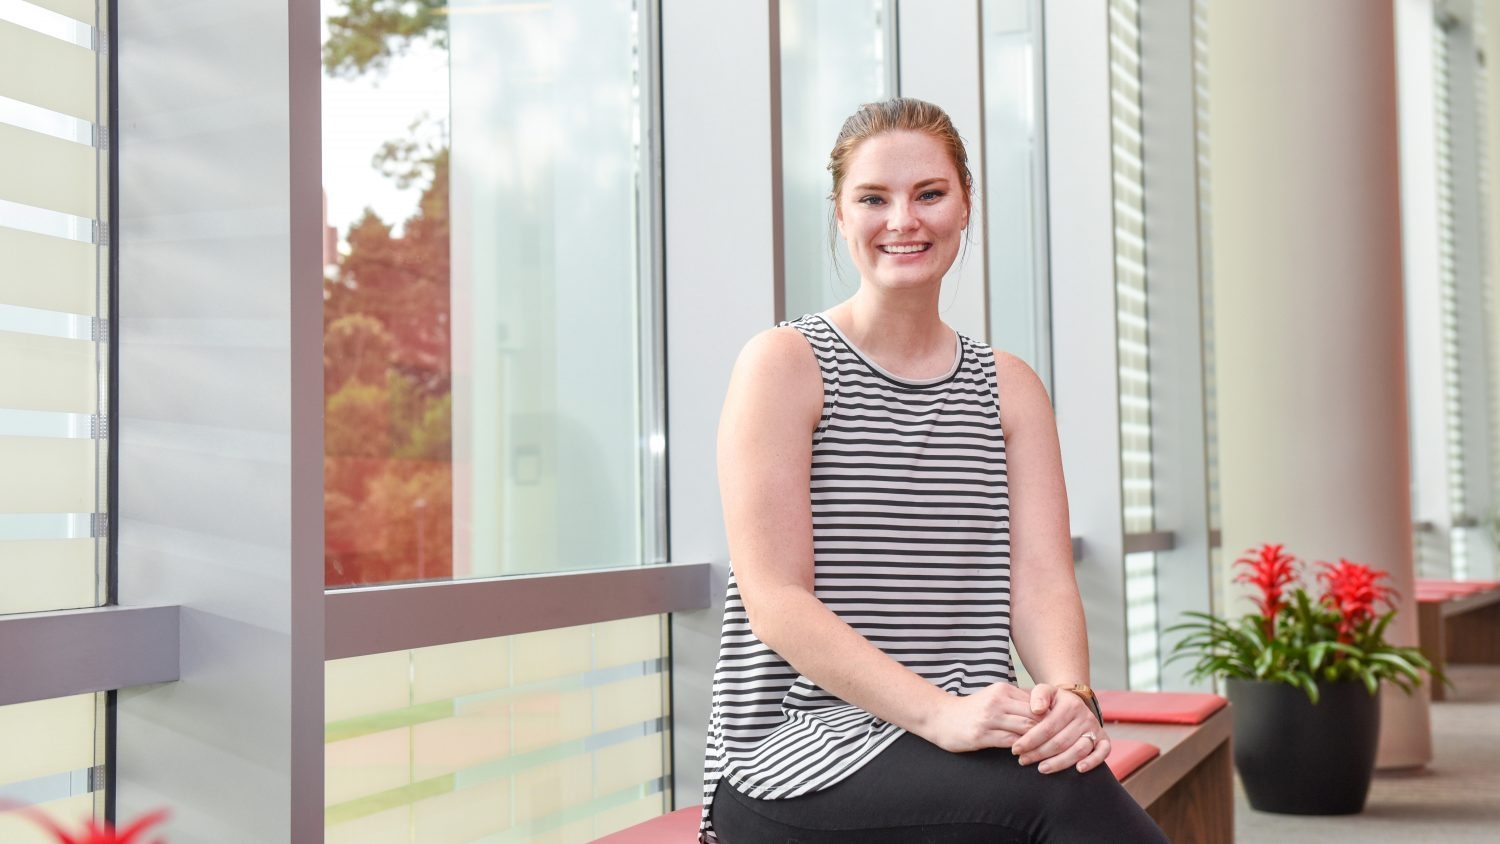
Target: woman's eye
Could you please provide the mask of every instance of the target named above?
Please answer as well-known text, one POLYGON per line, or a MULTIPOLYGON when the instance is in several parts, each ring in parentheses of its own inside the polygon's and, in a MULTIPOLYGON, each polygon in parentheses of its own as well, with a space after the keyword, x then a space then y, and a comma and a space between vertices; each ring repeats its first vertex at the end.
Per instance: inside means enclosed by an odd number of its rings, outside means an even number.
POLYGON ((925 191, 919 195, 919 199, 926 201, 931 201, 940 198, 944 195, 942 191, 934 190, 928 190, 930 191, 925 191))
POLYGON ((871 195, 873 196, 865 196, 858 200, 860 204, 873 205, 877 205, 883 203, 883 201, 880 197, 871 195))

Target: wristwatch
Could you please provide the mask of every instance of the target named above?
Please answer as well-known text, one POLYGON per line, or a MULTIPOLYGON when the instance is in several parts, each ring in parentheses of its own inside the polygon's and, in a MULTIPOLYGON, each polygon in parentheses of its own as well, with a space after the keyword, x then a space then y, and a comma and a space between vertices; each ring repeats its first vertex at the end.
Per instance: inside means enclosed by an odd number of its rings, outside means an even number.
POLYGON ((1096 696, 1091 687, 1085 684, 1058 684, 1056 688, 1076 694, 1083 699, 1102 727, 1104 723, 1101 710, 1096 696))

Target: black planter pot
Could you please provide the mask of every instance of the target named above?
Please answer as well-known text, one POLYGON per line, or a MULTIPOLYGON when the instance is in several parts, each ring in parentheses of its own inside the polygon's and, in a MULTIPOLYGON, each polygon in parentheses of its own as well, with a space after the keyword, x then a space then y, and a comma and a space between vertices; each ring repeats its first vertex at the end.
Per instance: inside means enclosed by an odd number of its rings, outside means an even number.
POLYGON ((1313 706, 1303 690, 1286 684, 1237 679, 1227 680, 1227 695, 1233 707, 1233 758, 1250 803, 1257 810, 1282 814, 1323 815, 1355 814, 1363 810, 1372 777, 1378 744, 1380 716, 1379 701, 1360 683, 1319 684, 1320 702, 1313 706))

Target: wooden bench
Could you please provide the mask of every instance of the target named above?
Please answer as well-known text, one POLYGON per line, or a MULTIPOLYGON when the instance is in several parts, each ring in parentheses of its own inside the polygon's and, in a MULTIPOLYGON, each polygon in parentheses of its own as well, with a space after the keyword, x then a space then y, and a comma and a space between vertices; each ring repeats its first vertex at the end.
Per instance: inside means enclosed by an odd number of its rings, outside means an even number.
POLYGON ((1114 741, 1135 740, 1147 742, 1160 748, 1160 755, 1121 783, 1161 828, 1171 842, 1231 842, 1234 838, 1234 780, 1231 744, 1232 716, 1226 700, 1216 695, 1195 693, 1168 693, 1099 691, 1099 699, 1109 734, 1114 741))
MULTIPOLYGON (((1416 582, 1416 599, 1418 610, 1419 645, 1425 656, 1440 670, 1452 663, 1500 664, 1500 581, 1463 581, 1420 579, 1416 582)), ((1445 687, 1439 683, 1428 683, 1431 699, 1438 702, 1446 698, 1445 687)))
MULTIPOLYGON (((1221 702, 1198 723, 1108 723, 1108 730, 1114 744, 1107 763, 1134 799, 1161 825, 1170 841, 1228 842, 1233 840, 1233 780, 1229 741, 1231 723, 1228 708, 1221 702)), ((594 844, 691 844, 696 838, 701 808, 691 805, 598 839, 594 844)), ((1104 706, 1107 722, 1128 701, 1131 708, 1150 709, 1138 696, 1150 693, 1101 693, 1101 705, 1115 695, 1116 711, 1104 706)))

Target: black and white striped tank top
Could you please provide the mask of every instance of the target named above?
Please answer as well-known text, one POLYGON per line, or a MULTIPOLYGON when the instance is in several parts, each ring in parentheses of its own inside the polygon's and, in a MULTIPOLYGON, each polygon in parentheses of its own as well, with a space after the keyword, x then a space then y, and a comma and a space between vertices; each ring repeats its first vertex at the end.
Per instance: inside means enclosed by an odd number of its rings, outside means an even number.
MULTIPOLYGON (((816 596, 834 613, 896 660, 951 694, 968 695, 998 681, 1015 682, 1009 654, 1010 584, 1009 511, 1005 447, 998 411, 994 351, 960 334, 954 368, 942 377, 921 381, 898 378, 875 365, 822 316, 805 316, 789 324, 802 333, 815 352, 824 384, 823 415, 813 435, 811 482, 816 596)), ((702 841, 715 844, 710 808, 715 788, 725 776, 744 794, 765 799, 791 798, 825 789, 853 773, 897 739, 901 730, 828 693, 800 674, 753 634, 733 575, 728 584, 720 653, 713 679, 705 765, 702 841)))

